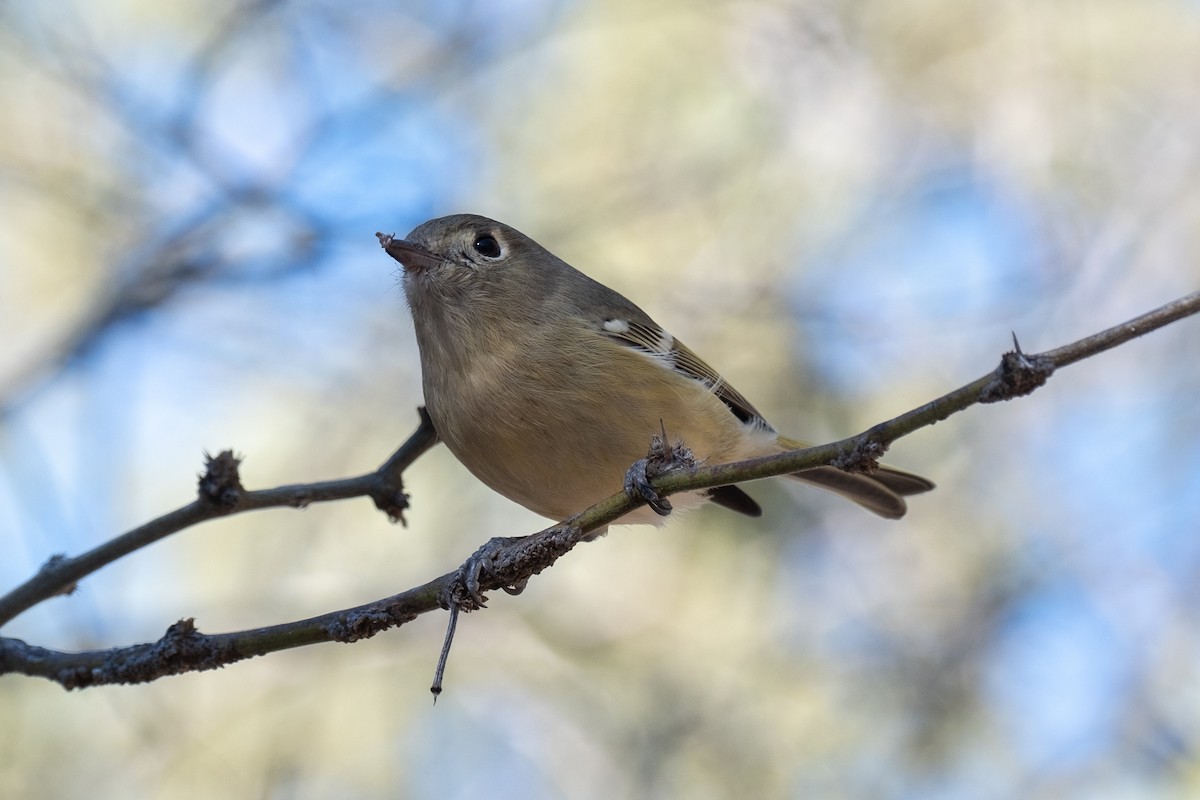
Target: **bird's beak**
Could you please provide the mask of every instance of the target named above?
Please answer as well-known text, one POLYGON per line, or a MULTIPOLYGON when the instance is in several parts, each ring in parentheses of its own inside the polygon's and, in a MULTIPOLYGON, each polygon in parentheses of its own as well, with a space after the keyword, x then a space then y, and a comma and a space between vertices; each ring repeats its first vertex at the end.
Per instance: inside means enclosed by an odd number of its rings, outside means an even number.
POLYGON ((381 245, 386 252, 403 266, 406 271, 410 272, 433 268, 441 264, 443 259, 424 248, 402 239, 397 239, 392 235, 380 233, 375 233, 381 245))

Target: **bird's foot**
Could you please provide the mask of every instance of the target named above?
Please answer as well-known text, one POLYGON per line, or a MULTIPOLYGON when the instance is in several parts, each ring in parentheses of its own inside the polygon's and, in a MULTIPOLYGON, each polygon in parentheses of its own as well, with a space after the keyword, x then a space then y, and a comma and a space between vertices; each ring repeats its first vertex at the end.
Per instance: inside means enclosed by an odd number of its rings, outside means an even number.
POLYGON ((664 428, 661 436, 656 435, 652 438, 650 450, 647 457, 636 462, 627 470, 624 481, 624 490, 631 498, 644 500, 654 512, 662 516, 669 516, 673 507, 669 500, 661 495, 651 484, 652 478, 674 469, 695 467, 696 460, 690 449, 678 440, 672 445, 667 445, 667 436, 664 428))
MULTIPOLYGON (((487 598, 482 593, 482 578, 485 573, 493 572, 490 568, 498 557, 512 544, 526 537, 495 537, 486 542, 459 567, 455 580, 451 581, 442 592, 439 598, 439 604, 444 608, 454 607, 464 611, 471 611, 486 607, 487 598)), ((507 593, 512 595, 521 594, 527 583, 527 578, 500 587, 507 593)))

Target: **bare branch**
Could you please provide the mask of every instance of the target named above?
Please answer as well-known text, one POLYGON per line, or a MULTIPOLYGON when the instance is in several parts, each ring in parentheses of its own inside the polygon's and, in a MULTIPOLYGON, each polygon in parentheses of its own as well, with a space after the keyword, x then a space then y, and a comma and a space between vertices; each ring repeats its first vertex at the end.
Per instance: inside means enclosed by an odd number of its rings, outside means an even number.
MULTIPOLYGON (((179 621, 158 642, 83 653, 65 653, 32 646, 18 640, 0 638, 0 674, 11 672, 49 678, 68 688, 114 683, 137 683, 183 672, 215 668, 257 655, 324 641, 350 642, 366 638, 451 602, 468 612, 474 608, 464 584, 475 577, 481 590, 518 587, 596 532, 646 502, 620 492, 561 524, 526 537, 492 540, 458 570, 400 594, 360 606, 304 620, 235 633, 208 635, 198 633, 192 620, 179 621)), ((1200 291, 1110 329, 1046 353, 1027 356, 1018 347, 1003 356, 996 370, 927 404, 838 442, 738 463, 672 470, 649 481, 661 496, 796 472, 830 464, 847 470, 870 472, 891 442, 976 404, 1022 397, 1045 383, 1054 371, 1200 311, 1200 291)), ((238 494, 229 510, 210 500, 195 502, 78 557, 52 559, 38 575, 0 601, 0 608, 11 616, 50 596, 68 590, 74 581, 118 557, 195 522, 243 510, 360 496, 403 498, 398 475, 435 441, 435 435, 424 414, 422 427, 375 474, 347 480, 238 494)))
POLYGON ((419 427, 397 451, 376 471, 352 478, 247 491, 242 488, 237 472, 239 460, 229 451, 207 458, 206 469, 199 479, 199 498, 187 505, 163 515, 77 556, 55 555, 30 579, 0 598, 0 626, 31 607, 53 596, 71 593, 79 580, 125 555, 193 525, 241 512, 276 507, 304 508, 312 503, 368 496, 392 519, 401 521, 408 502, 401 478, 404 469, 436 443, 436 433, 428 416, 422 407, 419 427))

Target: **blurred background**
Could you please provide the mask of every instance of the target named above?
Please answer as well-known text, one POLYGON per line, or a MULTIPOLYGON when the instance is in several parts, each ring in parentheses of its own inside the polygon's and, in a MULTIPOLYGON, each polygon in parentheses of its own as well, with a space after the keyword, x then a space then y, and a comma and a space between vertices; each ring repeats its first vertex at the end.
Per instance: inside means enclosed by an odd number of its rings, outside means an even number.
MULTIPOLYGON (((248 488, 339 477, 375 469, 415 427, 422 394, 414 340, 395 265, 374 239, 449 212, 478 212, 506 221, 637 302, 719 369, 784 431, 821 441, 854 433, 991 371, 1015 331, 1028 352, 1059 346, 1197 289, 1200 270, 1200 4, 1183 0, 856 0, 389 2, 123 3, 4 3, 0 16, 0 524, 0 592, 26 579, 54 552, 78 553, 191 499, 204 450, 237 449, 248 488)), ((897 443, 888 459, 940 484, 893 524, 811 489, 767 482, 749 488, 768 510, 760 521, 702 509, 659 529, 621 527, 461 624, 441 701, 427 693, 446 618, 438 613, 353 646, 320 645, 143 686, 67 692, 39 678, 0 678, 0 797, 428 797, 1165 798, 1200 794, 1200 320, 1191 319, 1064 371, 1030 399, 973 409, 897 443)), ((411 468, 409 527, 392 526, 367 500, 241 516, 186 531, 120 561, 7 625, 2 634, 69 651, 151 641, 182 616, 211 633, 292 620, 394 594, 451 569, 490 536, 529 533, 546 523, 476 483, 443 449, 411 468)))

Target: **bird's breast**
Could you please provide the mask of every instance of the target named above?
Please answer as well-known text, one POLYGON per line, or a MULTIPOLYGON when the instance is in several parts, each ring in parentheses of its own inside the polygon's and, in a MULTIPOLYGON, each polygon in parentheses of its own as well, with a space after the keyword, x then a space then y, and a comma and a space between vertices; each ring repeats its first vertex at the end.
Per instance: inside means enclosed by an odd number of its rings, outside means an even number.
POLYGON ((564 518, 620 490, 627 467, 647 454, 653 436, 665 430, 669 441, 682 440, 700 460, 715 463, 768 452, 767 443, 748 445, 747 429, 712 393, 695 380, 679 375, 638 353, 595 336, 595 340, 510 347, 499 344, 450 368, 423 363, 426 405, 443 442, 468 469, 491 488, 534 511, 553 518, 564 518))

